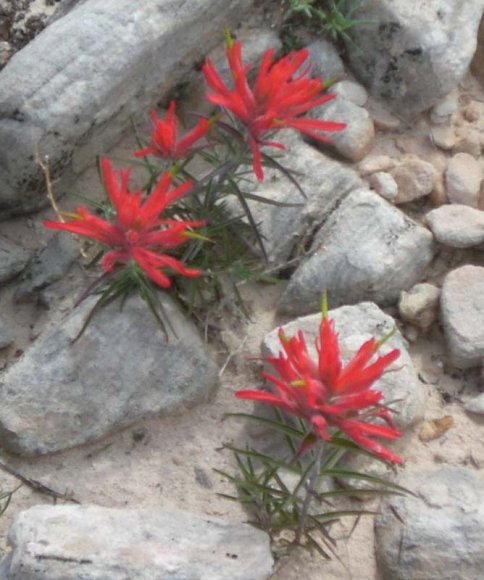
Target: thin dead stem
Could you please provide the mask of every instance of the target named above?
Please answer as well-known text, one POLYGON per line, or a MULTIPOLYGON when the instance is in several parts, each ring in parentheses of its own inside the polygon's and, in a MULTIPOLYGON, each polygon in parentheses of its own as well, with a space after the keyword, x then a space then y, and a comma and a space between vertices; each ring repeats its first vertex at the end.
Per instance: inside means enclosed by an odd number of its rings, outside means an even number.
MULTIPOLYGON (((35 149, 35 161, 41 169, 44 175, 44 179, 46 184, 47 196, 52 208, 55 213, 57 218, 62 224, 65 220, 55 198, 53 190, 51 177, 50 173, 49 158, 46 154, 42 159, 37 146, 35 149)), ((75 237, 79 244, 82 257, 87 260, 89 257, 83 248, 81 242, 77 236, 75 237)))

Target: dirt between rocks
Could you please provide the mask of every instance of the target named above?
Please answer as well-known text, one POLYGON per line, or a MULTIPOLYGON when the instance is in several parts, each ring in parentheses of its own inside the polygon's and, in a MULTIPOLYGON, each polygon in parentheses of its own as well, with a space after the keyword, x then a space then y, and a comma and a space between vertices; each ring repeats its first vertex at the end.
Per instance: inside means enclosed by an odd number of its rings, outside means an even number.
MULTIPOLYGON (((225 418, 227 412, 250 411, 250 404, 234 399, 234 390, 260 385, 258 362, 253 362, 260 354, 260 341, 270 330, 287 321, 276 316, 273 308, 286 285, 282 282, 273 286, 244 285, 241 289, 251 313, 251 321, 222 309, 214 313, 213 322, 220 326, 220 339, 213 347, 214 356, 222 367, 230 354, 231 359, 220 379, 220 385, 213 400, 177 416, 146 420, 95 443, 54 455, 27 459, 9 456, 0 459, 23 475, 70 496, 81 502, 113 507, 171 506, 201 514, 242 521, 248 519, 240 505, 219 497, 217 493, 233 493, 232 487, 212 469, 231 471, 233 467, 230 455, 220 449, 222 442, 245 442, 248 432, 254 445, 263 434, 248 429, 242 422, 225 418)), ((408 333, 412 340, 409 349, 416 369, 429 394, 425 417, 426 421, 452 416, 454 425, 439 437, 425 442, 419 439, 422 424, 406 433, 402 445, 405 466, 424 469, 439 464, 464 465, 477 470, 484 469, 484 420, 464 413, 462 400, 480 392, 481 378, 479 371, 458 372, 449 365, 441 329, 435 325, 427 335, 408 333)), ((302 574, 306 580, 378 580, 374 552, 373 518, 362 518, 352 535, 348 537, 354 521, 350 518, 334 528, 334 536, 338 538, 338 559, 325 563, 319 556, 297 551, 277 561, 273 580, 299 580, 302 574)), ((0 352, 0 368, 12 363, 59 313, 68 311, 81 290, 88 285, 88 276, 79 263, 51 291, 50 310, 34 304, 12 305, 17 281, 0 288, 0 313, 17 338, 13 346, 0 352)), ((395 133, 378 133, 372 153, 399 156, 403 149, 429 160, 435 150, 428 138, 429 124, 425 116, 420 121, 395 133)), ((45 211, 33 216, 2 222, 0 231, 11 240, 33 250, 46 242, 52 234, 42 227, 41 222, 51 211, 45 211)), ((0 519, 0 552, 7 549, 6 531, 20 511, 37 504, 52 503, 53 499, 24 485, 15 494, 8 510, 0 519)), ((441 250, 425 280, 440 285, 444 272, 463 263, 482 263, 482 254, 471 251, 447 251, 441 250)), ((101 187, 95 167, 90 167, 71 188, 88 196, 100 195, 101 187)), ((483 90, 470 78, 461 86, 459 99, 484 102, 483 90)), ((128 159, 137 145, 129 134, 108 155, 114 159, 128 159)), ((16 478, 0 470, 0 489, 11 489, 19 485, 16 478)), ((412 217, 421 220, 426 205, 420 201, 405 208, 412 217)), ((6 8, 37 4, 32 2, 0 0, 0 18, 6 8)), ((77 200, 65 197, 61 202, 64 209, 77 205, 77 200)), ((396 319, 404 334, 410 329, 396 319)), ((397 316, 396 309, 388 309, 389 314, 397 316)))

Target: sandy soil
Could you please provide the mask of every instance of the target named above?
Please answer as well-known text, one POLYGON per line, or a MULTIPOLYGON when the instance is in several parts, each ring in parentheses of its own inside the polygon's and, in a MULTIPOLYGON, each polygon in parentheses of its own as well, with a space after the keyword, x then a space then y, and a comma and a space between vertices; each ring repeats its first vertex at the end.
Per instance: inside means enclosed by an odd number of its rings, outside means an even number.
MULTIPOLYGON (((219 497, 216 493, 232 493, 231 486, 214 472, 214 468, 229 471, 233 469, 231 456, 220 449, 223 442, 245 442, 248 436, 254 445, 266 435, 249 430, 243 422, 224 417, 227 412, 251 410, 251 404, 236 401, 232 393, 239 388, 259 385, 259 363, 253 359, 260 355, 259 346, 264 335, 285 320, 275 318, 274 308, 285 282, 272 286, 246 286, 241 287, 251 311, 251 320, 218 312, 217 322, 221 327, 220 340, 211 345, 215 356, 221 366, 231 357, 220 379, 220 387, 212 401, 178 416, 148 419, 94 444, 50 456, 27 459, 3 455, 0 460, 27 477, 36 480, 81 502, 115 507, 174 506, 201 514, 245 521, 247 516, 238 504, 219 497)), ((449 367, 441 331, 436 325, 428 336, 420 336, 410 344, 410 352, 421 379, 430 394, 425 419, 437 419, 450 414, 455 424, 438 439, 422 443, 418 436, 421 425, 405 435, 401 445, 407 468, 418 469, 443 463, 467 466, 472 469, 482 469, 484 465, 484 420, 464 413, 462 401, 480 392, 481 378, 479 371, 459 372, 449 367)), ((273 578, 279 580, 297 580, 303 575, 306 580, 378 579, 374 556, 373 520, 369 517, 362 519, 350 539, 346 537, 354 522, 348 521, 333 530, 338 538, 338 558, 326 563, 318 556, 300 550, 278 560, 273 578)), ((55 290, 57 298, 51 311, 33 304, 11 306, 16 282, 0 289, 0 312, 16 335, 15 345, 0 353, 0 366, 10 365, 48 323, 59 313, 68 309, 78 291, 88 285, 87 273, 76 264, 55 290)), ((33 249, 44 243, 50 234, 40 226, 46 211, 37 215, 2 223, 1 232, 12 240, 33 249)), ((24 485, 17 491, 7 512, 0 520, 0 550, 6 550, 6 531, 21 510, 40 503, 52 503, 52 499, 24 485)), ((389 134, 379 134, 374 151, 400 155, 396 140, 403 139, 409 148, 429 147, 426 137, 427 125, 416 124, 397 136, 389 134)), ((441 252, 426 280, 440 282, 444 272, 460 263, 479 260, 481 256, 470 253, 441 252)), ((86 195, 99 195, 100 187, 95 169, 91 167, 72 188, 86 195)), ((135 145, 129 135, 109 156, 113 158, 128 158, 135 145)), ((17 479, 0 470, 0 489, 12 489, 18 484, 17 479)), ((78 201, 67 197, 61 201, 64 208, 72 207, 78 201)), ((417 204, 409 210, 418 219, 423 208, 417 204)))

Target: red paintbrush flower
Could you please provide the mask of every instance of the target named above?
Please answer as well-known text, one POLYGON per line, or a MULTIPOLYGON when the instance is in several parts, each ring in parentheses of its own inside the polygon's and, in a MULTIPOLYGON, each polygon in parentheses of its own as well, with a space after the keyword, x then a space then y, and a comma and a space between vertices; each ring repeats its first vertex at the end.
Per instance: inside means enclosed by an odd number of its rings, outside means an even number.
POLYGON ((108 221, 92 214, 84 207, 77 208, 74 214, 69 214, 69 218, 66 222, 44 221, 44 227, 66 231, 91 238, 111 248, 100 263, 107 273, 120 266, 137 263, 150 279, 161 287, 166 288, 172 284, 166 272, 167 268, 183 276, 192 277, 200 275, 200 270, 187 267, 177 259, 163 253, 182 244, 188 240, 187 233, 188 228, 202 226, 203 222, 172 219, 160 219, 160 214, 173 202, 187 193, 191 187, 190 181, 170 190, 171 176, 169 172, 164 173, 153 190, 145 200, 141 191, 131 192, 127 189, 131 170, 121 170, 118 178, 108 159, 102 158, 101 165, 105 186, 116 213, 116 219, 108 221))
POLYGON ((328 141, 327 137, 319 132, 340 131, 347 126, 343 123, 301 118, 300 116, 313 108, 334 98, 336 94, 323 94, 326 87, 320 78, 311 79, 308 75, 309 67, 301 69, 309 54, 307 49, 293 52, 274 62, 274 50, 269 48, 264 55, 255 81, 251 87, 247 79, 248 66, 242 65, 241 44, 227 37, 227 57, 233 81, 233 88, 228 88, 208 58, 203 68, 206 81, 211 90, 207 96, 208 100, 228 110, 236 116, 247 128, 249 145, 253 155, 253 167, 258 181, 263 180, 263 173, 260 149, 262 145, 284 148, 281 143, 265 140, 265 136, 274 129, 293 128, 321 141, 328 141))
POLYGON ((399 464, 403 460, 375 441, 373 437, 396 439, 401 435, 391 420, 388 408, 380 403, 384 394, 371 388, 374 382, 381 377, 384 371, 399 355, 398 349, 394 349, 370 362, 381 344, 373 338, 364 343, 349 363, 344 368, 340 356, 338 339, 333 322, 324 314, 317 343, 318 362, 314 362, 309 355, 304 335, 301 331, 295 337, 287 338, 281 328, 279 336, 283 350, 277 357, 267 357, 267 361, 278 374, 263 373, 264 377, 274 385, 276 393, 250 390, 242 390, 235 393, 238 398, 249 399, 273 406, 293 415, 306 419, 311 426, 312 434, 325 440, 331 440, 330 426, 341 431, 363 448, 383 459, 399 464), (386 421, 387 425, 376 424, 370 420, 379 417, 386 421))
POLYGON ((140 157, 152 154, 173 160, 177 160, 186 156, 196 142, 200 140, 209 130, 210 124, 208 120, 203 118, 182 138, 177 141, 178 125, 178 121, 175 114, 175 101, 171 101, 165 119, 158 118, 156 113, 153 109, 150 114, 153 122, 153 130, 151 136, 151 146, 139 150, 134 153, 135 157, 140 157))

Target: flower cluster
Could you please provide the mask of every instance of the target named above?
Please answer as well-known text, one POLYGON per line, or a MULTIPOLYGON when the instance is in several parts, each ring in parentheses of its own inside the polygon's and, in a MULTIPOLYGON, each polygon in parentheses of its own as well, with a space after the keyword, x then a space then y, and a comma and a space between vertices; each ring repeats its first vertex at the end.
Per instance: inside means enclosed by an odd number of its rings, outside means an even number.
POLYGON ((229 36, 227 43, 227 57, 234 87, 229 89, 208 58, 203 68, 206 81, 211 90, 207 96, 208 100, 231 112, 247 128, 247 139, 253 155, 253 168, 258 180, 263 180, 263 172, 260 145, 284 148, 281 143, 265 139, 268 134, 276 129, 293 128, 323 142, 328 140, 324 132, 340 131, 347 126, 342 123, 303 118, 301 115, 335 97, 335 94, 323 94, 326 87, 320 78, 309 78, 309 68, 304 66, 309 54, 306 49, 291 53, 274 62, 274 49, 269 49, 264 55, 255 81, 251 87, 247 78, 248 67, 243 65, 241 43, 232 41, 229 36))
POLYGON ((372 361, 379 347, 379 342, 373 338, 364 343, 354 357, 344 367, 341 359, 338 338, 332 322, 325 313, 320 326, 319 337, 316 343, 318 359, 315 363, 309 354, 304 334, 300 331, 296 336, 289 338, 280 329, 279 338, 283 349, 277 357, 266 357, 276 374, 264 372, 263 376, 274 385, 276 393, 252 390, 240 390, 235 395, 241 399, 249 399, 275 407, 308 421, 313 435, 327 441, 332 437, 331 429, 341 431, 360 446, 381 458, 394 463, 402 463, 400 458, 372 438, 377 437, 392 440, 400 436, 391 419, 388 408, 382 404, 383 394, 371 388, 375 381, 380 378, 385 370, 400 354, 396 348, 372 361), (376 418, 382 418, 387 424, 375 423, 376 418))
POLYGON ((203 225, 200 221, 188 221, 176 219, 160 219, 160 214, 173 202, 186 194, 191 189, 191 183, 187 182, 172 189, 170 172, 165 172, 147 198, 144 201, 142 191, 129 192, 128 185, 131 170, 121 170, 118 179, 108 159, 102 158, 101 164, 105 187, 116 214, 115 221, 111 222, 90 213, 85 207, 81 206, 64 222, 45 221, 44 225, 49 228, 66 231, 91 238, 111 248, 104 256, 101 265, 106 272, 112 272, 115 268, 135 263, 140 267, 153 282, 163 288, 169 288, 171 281, 165 270, 168 269, 184 276, 192 277, 201 274, 198 269, 188 268, 175 258, 164 253, 184 243, 189 239, 187 233, 189 229, 203 225))
MULTIPOLYGON (((103 180, 116 214, 112 222, 90 213, 85 207, 80 207, 64 221, 46 221, 45 226, 94 239, 109 248, 100 263, 108 274, 135 265, 156 285, 166 289, 171 285, 170 272, 191 278, 201 274, 200 269, 187 267, 170 252, 189 239, 191 229, 202 225, 202 220, 162 219, 161 215, 170 205, 189 193, 191 184, 181 182, 177 176, 176 187, 172 187, 170 173, 150 177, 150 188, 145 192, 128 190, 130 170, 122 169, 117 177, 108 160, 102 159, 103 180)), ((325 85, 321 80, 309 78, 309 67, 303 67, 309 53, 305 50, 290 53, 275 62, 273 50, 268 50, 263 57, 254 85, 250 86, 247 78, 248 66, 243 65, 241 44, 227 35, 227 56, 233 81, 233 88, 229 89, 208 58, 203 69, 209 89, 207 99, 233 115, 246 130, 244 145, 252 153, 254 170, 259 181, 263 178, 261 145, 283 148, 282 144, 267 139, 268 135, 275 130, 290 127, 321 140, 326 138, 321 132, 342 130, 345 124, 301 118, 302 114, 334 97, 324 93, 325 85)), ((219 122, 220 113, 210 119, 202 118, 184 136, 179 136, 179 123, 176 116, 176 102, 171 101, 165 118, 160 118, 155 111, 151 112, 153 127, 149 144, 133 153, 135 157, 154 155, 176 166, 172 173, 181 172, 193 155, 216 142, 210 135, 210 128, 219 122)), ((233 177, 220 167, 219 175, 215 170, 213 183, 223 189, 224 180, 234 183, 233 177)), ((220 121, 220 127, 228 128, 230 137, 241 133, 220 121)), ((212 191, 212 183, 206 189, 212 191)), ((237 159, 239 166, 243 160, 237 159)))

